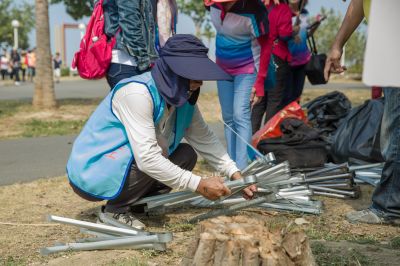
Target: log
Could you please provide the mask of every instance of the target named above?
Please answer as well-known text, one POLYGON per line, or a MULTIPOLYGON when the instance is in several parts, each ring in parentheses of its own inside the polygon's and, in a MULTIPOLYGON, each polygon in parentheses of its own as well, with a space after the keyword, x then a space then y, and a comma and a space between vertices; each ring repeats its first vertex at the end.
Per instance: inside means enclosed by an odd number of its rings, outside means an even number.
POLYGON ((197 266, 205 266, 212 265, 213 261, 214 247, 216 239, 214 235, 206 232, 200 235, 200 237, 199 244, 193 259, 192 265, 197 266))
POLYGON ((259 219, 249 218, 245 216, 241 216, 227 217, 223 216, 204 221, 200 223, 193 242, 182 260, 181 265, 206 266, 212 265, 217 266, 223 265, 244 266, 268 265, 269 266, 303 266, 316 265, 307 236, 302 231, 296 231, 282 234, 279 230, 272 232, 265 226, 265 222, 259 219))

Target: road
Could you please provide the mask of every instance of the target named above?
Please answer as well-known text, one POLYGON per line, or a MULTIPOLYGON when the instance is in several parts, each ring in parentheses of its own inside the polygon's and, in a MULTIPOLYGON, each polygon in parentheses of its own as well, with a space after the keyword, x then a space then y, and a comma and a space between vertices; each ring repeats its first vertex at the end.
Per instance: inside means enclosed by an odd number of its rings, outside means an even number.
MULTIPOLYGON (((79 98, 102 98, 109 92, 109 88, 105 80, 92 81, 80 80, 68 80, 55 85, 56 99, 79 98)), ((32 83, 26 83, 19 86, 0 86, 0 100, 28 100, 32 98, 34 87, 32 83)), ((305 88, 321 88, 338 89, 355 88, 363 89, 368 88, 361 83, 348 82, 346 83, 339 83, 335 82, 324 85, 313 86, 306 82, 305 88)), ((215 82, 205 82, 202 88, 203 93, 217 90, 215 82)))

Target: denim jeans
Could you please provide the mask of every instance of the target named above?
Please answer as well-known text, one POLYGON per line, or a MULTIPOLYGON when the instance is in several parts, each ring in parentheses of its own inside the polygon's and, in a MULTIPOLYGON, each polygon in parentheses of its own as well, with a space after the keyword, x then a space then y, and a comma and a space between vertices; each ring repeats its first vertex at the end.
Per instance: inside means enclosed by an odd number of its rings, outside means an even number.
POLYGON ((381 129, 381 149, 385 162, 382 176, 380 182, 374 192, 372 198, 372 209, 374 209, 385 218, 400 218, 400 88, 385 88, 384 93, 385 97, 384 110, 381 129))
POLYGON ((288 85, 289 85, 287 89, 288 90, 284 100, 283 106, 285 106, 290 103, 296 100, 302 95, 304 87, 306 75, 305 70, 306 65, 299 65, 301 66, 290 67, 290 81, 288 85))
MULTIPOLYGON (((249 143, 250 143, 252 135, 251 120, 250 95, 251 91, 256 79, 256 74, 242 74, 234 76, 234 81, 218 81, 218 93, 224 122, 228 125, 241 137, 249 143)), ((225 136, 227 143, 228 153, 230 156, 236 163, 239 169, 243 169, 248 165, 247 144, 233 133, 232 130, 225 126, 225 136)))
POLYGON ((110 67, 107 74, 107 81, 110 87, 110 89, 113 89, 121 80, 142 74, 143 72, 139 71, 136 67, 128 65, 113 63, 111 63, 110 67))

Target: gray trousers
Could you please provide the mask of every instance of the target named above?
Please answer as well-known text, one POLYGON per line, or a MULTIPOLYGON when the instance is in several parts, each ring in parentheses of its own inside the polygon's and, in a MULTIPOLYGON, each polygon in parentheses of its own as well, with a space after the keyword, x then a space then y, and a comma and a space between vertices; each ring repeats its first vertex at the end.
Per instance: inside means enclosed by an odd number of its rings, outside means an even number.
MULTIPOLYGON (((132 164, 130 172, 118 197, 112 200, 107 201, 105 208, 106 212, 119 213, 123 213, 131 210, 131 205, 142 198, 162 194, 167 193, 172 189, 142 172, 137 168, 136 164, 132 164)), ((169 157, 170 161, 185 170, 192 171, 196 164, 197 160, 197 155, 193 148, 189 145, 182 142, 178 147, 169 157)), ((96 198, 82 191, 70 183, 70 184, 76 194, 83 198, 90 201, 101 201, 101 199, 96 198)), ((143 208, 134 208, 134 211, 141 212, 143 208)))

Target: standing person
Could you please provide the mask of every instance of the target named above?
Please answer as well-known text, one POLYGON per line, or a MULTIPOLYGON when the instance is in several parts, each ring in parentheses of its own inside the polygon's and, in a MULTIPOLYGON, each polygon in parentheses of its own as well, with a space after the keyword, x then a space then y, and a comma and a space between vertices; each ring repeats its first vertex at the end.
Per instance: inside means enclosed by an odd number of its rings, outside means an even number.
POLYGON ((20 85, 20 77, 19 73, 21 65, 21 58, 17 50, 15 49, 12 50, 11 59, 13 75, 15 81, 15 85, 18 86, 20 85))
POLYGON ((8 74, 9 64, 10 63, 9 58, 5 49, 4 48, 0 58, 0 69, 3 82, 8 74))
POLYGON ((398 50, 398 45, 400 38, 398 34, 387 34, 388 31, 396 31, 400 26, 398 18, 398 10, 400 10, 400 2, 396 0, 377 1, 361 0, 352 0, 348 8, 346 15, 330 51, 326 62, 325 77, 328 81, 329 73, 341 73, 347 69, 339 63, 343 52, 343 47, 352 34, 366 16, 368 20, 368 35, 366 53, 364 64, 363 81, 369 85, 384 86, 384 111, 381 128, 381 150, 385 163, 381 179, 372 196, 372 205, 367 209, 346 214, 346 219, 353 223, 388 224, 400 225, 400 78, 398 64, 400 57, 398 50), (383 38, 385 42, 385 49, 381 47, 383 38))
POLYGON ((31 82, 33 82, 34 77, 35 79, 36 71, 36 48, 33 48, 28 54, 28 67, 30 79, 31 82))
POLYGON ((211 19, 217 33, 216 38, 216 62, 220 67, 233 76, 233 81, 218 81, 217 85, 219 99, 222 111, 222 116, 225 123, 225 136, 229 155, 236 163, 240 169, 244 169, 248 165, 247 146, 246 142, 250 143, 252 134, 251 121, 251 105, 257 103, 264 95, 264 83, 271 54, 272 43, 268 43, 268 13, 264 4, 257 0, 239 0, 235 1, 216 0, 204 3, 209 6, 211 19))
POLYGON ((304 87, 306 74, 304 69, 311 58, 311 53, 307 45, 307 41, 308 35, 307 31, 309 15, 308 11, 304 8, 308 2, 307 0, 289 0, 289 5, 294 16, 293 19, 293 26, 294 38, 288 42, 289 48, 290 53, 292 57, 290 64, 291 69, 290 74, 290 80, 287 93, 283 105, 286 105, 293 101, 299 99, 302 94, 304 87))
POLYGON ((178 9, 177 4, 175 0, 152 0, 152 5, 154 9, 154 16, 156 20, 156 32, 155 36, 156 46, 157 52, 165 45, 166 41, 176 33, 176 27, 178 14, 178 9))
POLYGON ((22 51, 21 54, 21 63, 20 61, 22 76, 22 82, 25 82, 26 80, 27 63, 27 55, 26 51, 22 51))
POLYGON ((172 35, 171 30, 176 25, 172 23, 157 23, 157 17, 167 16, 174 20, 177 14, 175 1, 163 0, 158 1, 150 0, 143 0, 139 1, 129 0, 104 0, 105 32, 108 36, 116 36, 117 40, 116 45, 112 52, 112 59, 110 67, 107 74, 107 80, 111 89, 121 80, 130 77, 134 75, 138 75, 150 69, 151 65, 158 56, 156 48, 156 29, 161 33, 159 40, 160 46, 172 35), (155 11, 159 3, 160 5, 160 12, 155 11), (167 5, 170 9, 163 8, 167 5))
MULTIPOLYGON (((189 189, 198 193, 211 200, 215 200, 231 193, 218 176, 205 179, 191 172, 196 163, 197 158, 196 149, 212 166, 233 179, 241 178, 240 172, 217 138, 205 122, 196 104, 202 80, 232 79, 207 57, 208 50, 201 41, 191 35, 178 34, 169 39, 151 71, 124 80, 112 90, 91 116, 80 134, 75 141, 67 165, 68 177, 73 190, 80 196, 87 200, 94 201, 108 200, 101 211, 109 218, 142 230, 146 226, 136 218, 131 206, 145 196, 167 193, 172 189, 189 189), (183 137, 189 143, 180 143, 183 137)), ((252 186, 244 190, 247 196, 252 197, 256 187, 252 186)))
POLYGON ((54 75, 56 83, 58 83, 60 82, 61 72, 62 60, 59 52, 58 51, 55 55, 55 57, 53 59, 54 75))
POLYGON ((284 107, 284 100, 289 91, 290 70, 290 65, 291 57, 288 46, 288 42, 292 37, 293 32, 292 25, 292 13, 288 5, 284 1, 280 1, 283 3, 269 3, 267 4, 269 24, 269 42, 273 42, 272 54, 273 54, 272 58, 275 69, 275 86, 272 88, 268 88, 263 99, 257 104, 253 108, 251 116, 253 134, 254 133, 259 130, 265 112, 265 121, 269 120, 284 107))

